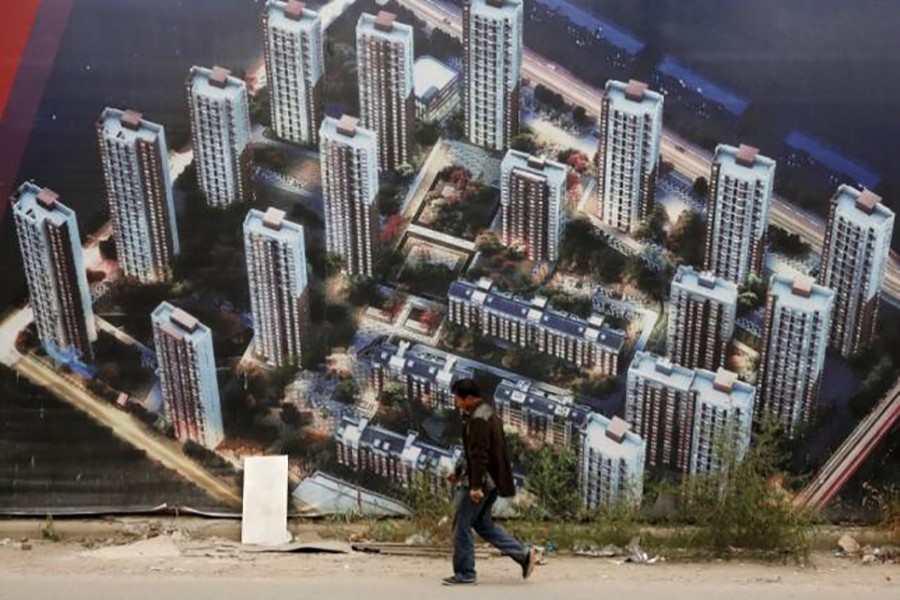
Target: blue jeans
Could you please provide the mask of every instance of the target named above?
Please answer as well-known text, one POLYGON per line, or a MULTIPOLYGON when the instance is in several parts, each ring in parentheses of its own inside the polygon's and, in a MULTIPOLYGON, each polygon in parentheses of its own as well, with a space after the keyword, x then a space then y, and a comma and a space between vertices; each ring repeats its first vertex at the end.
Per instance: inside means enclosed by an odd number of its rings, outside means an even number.
POLYGON ((480 502, 476 504, 470 499, 468 487, 458 487, 455 493, 455 514, 453 528, 453 563, 454 573, 457 578, 465 580, 476 580, 474 539, 473 530, 486 541, 522 566, 529 558, 529 548, 492 521, 492 509, 497 497, 497 490, 488 491, 480 502))

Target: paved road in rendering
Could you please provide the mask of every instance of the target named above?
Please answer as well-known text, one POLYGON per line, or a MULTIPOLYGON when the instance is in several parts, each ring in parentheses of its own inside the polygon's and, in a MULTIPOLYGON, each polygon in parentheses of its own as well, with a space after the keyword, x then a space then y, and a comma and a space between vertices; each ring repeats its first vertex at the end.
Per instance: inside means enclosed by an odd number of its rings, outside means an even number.
POLYGON ((52 368, 31 356, 23 356, 13 365, 14 369, 34 383, 45 388, 59 398, 71 404, 101 424, 110 428, 116 436, 144 452, 152 459, 183 476, 218 500, 230 506, 240 506, 241 499, 237 489, 214 476, 184 454, 178 443, 158 435, 150 430, 131 415, 95 397, 52 368))
POLYGON ((872 452, 894 429, 900 418, 900 380, 898 380, 888 393, 882 398, 869 415, 866 416, 825 464, 812 482, 795 500, 795 504, 815 508, 824 508, 833 498, 872 452))
MULTIPOLYGON (((560 66, 552 63, 537 53, 526 49, 524 55, 522 75, 534 83, 539 83, 561 94, 568 102, 583 106, 590 113, 595 115, 601 104, 603 91, 587 84, 560 66)), ((798 235, 817 252, 821 253, 824 240, 825 221, 819 217, 802 210, 776 195, 773 200, 770 212, 770 223, 798 235)), ((675 169, 692 178, 710 176, 712 155, 666 129, 663 135, 661 151, 664 159, 674 165, 675 169)), ((457 37, 462 37, 461 9, 437 0, 400 0, 400 3, 412 9, 431 26, 440 28, 457 37)), ((883 286, 886 300, 900 307, 900 265, 892 253, 883 286)))

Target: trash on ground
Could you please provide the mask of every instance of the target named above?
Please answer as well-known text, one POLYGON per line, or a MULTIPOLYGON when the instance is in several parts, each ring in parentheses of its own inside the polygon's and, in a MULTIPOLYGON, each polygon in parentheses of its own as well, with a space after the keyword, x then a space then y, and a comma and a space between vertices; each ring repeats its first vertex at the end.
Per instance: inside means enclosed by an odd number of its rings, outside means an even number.
POLYGON ((416 533, 411 535, 406 538, 404 543, 407 545, 422 545, 428 543, 428 538, 424 535, 420 533, 416 533))
POLYGON ((859 553, 861 549, 860 545, 853 537, 848 534, 843 534, 838 541, 839 548, 847 555, 855 555, 859 553))
POLYGON ((150 538, 127 544, 104 547, 96 550, 88 550, 80 553, 81 556, 94 558, 109 559, 152 558, 177 557, 182 555, 180 550, 171 536, 166 535, 150 538))
POLYGON ((637 537, 632 538, 626 547, 627 555, 623 561, 627 563, 652 564, 665 561, 664 557, 658 556, 650 557, 648 553, 643 550, 640 545, 640 538, 636 536, 637 537))
POLYGON ((623 550, 619 547, 612 544, 608 544, 602 547, 596 544, 592 544, 576 543, 573 547, 573 553, 578 556, 598 558, 607 558, 619 556, 623 555, 623 550))

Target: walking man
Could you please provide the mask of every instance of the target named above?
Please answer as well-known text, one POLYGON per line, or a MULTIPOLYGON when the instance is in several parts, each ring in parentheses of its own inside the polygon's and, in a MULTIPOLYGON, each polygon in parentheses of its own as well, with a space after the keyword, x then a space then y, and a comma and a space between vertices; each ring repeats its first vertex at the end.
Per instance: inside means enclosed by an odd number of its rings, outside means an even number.
POLYGON ((463 414, 463 456, 447 479, 456 486, 454 499, 455 511, 453 530, 453 576, 443 579, 444 585, 477 584, 473 529, 481 537, 520 565, 525 579, 530 576, 538 560, 537 549, 525 545, 492 521, 492 508, 498 497, 514 497, 515 487, 510 460, 501 422, 491 405, 483 401, 477 383, 471 379, 463 379, 453 383, 452 390, 455 405, 463 414))

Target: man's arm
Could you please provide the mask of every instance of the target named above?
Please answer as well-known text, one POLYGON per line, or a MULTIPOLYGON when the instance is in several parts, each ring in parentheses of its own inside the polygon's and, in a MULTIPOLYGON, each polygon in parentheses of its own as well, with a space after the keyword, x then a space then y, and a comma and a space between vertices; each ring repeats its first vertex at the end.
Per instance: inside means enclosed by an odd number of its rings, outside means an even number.
POLYGON ((490 443, 490 425, 487 420, 479 418, 472 418, 469 423, 468 430, 469 486, 471 490, 483 490, 485 476, 488 470, 490 443))

